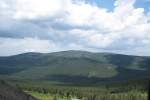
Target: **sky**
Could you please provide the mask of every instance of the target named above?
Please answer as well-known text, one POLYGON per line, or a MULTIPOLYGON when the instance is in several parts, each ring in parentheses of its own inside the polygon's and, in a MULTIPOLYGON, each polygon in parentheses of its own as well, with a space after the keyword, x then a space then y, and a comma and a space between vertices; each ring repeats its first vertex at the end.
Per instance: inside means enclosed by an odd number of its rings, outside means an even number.
POLYGON ((37 52, 46 53, 58 51, 71 50, 82 50, 94 52, 108 52, 126 54, 133 55, 146 56, 150 56, 150 0, 0 0, 0 56, 6 56, 18 54, 28 52, 37 52))

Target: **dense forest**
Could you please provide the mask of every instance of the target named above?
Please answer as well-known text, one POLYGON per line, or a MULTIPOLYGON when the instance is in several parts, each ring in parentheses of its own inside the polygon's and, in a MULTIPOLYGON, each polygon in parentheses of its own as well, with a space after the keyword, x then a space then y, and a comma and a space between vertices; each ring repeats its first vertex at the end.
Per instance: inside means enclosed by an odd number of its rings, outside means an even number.
POLYGON ((104 85, 84 85, 67 84, 69 85, 64 84, 58 85, 50 84, 46 82, 37 84, 39 83, 30 82, 27 84, 18 83, 18 86, 27 93, 42 100, 148 100, 148 81, 140 80, 136 81, 130 81, 122 83, 116 83, 104 85))

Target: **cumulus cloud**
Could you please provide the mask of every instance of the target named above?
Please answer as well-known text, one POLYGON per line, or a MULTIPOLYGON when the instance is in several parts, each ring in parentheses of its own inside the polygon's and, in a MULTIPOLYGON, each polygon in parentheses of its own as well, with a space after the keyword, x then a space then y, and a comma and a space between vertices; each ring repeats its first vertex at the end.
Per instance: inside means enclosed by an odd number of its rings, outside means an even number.
POLYGON ((46 40, 39 40, 35 38, 30 38, 18 39, 4 38, 0 38, 0 46, 1 50, 0 55, 6 55, 19 53, 28 52, 45 52, 49 50, 50 48, 54 48, 54 44, 52 43, 50 43, 46 40))
POLYGON ((65 46, 65 47, 61 45, 63 44, 59 43, 56 43, 52 41, 48 40, 44 40, 37 38, 24 38, 20 39, 8 38, 0 38, 0 55, 3 56, 15 55, 16 54, 28 52, 40 52, 45 53, 54 52, 62 50, 73 50, 71 49, 78 50, 84 50, 86 49, 81 46, 74 43, 71 43, 65 46))
MULTIPOLYGON (((114 3, 114 8, 111 12, 106 8, 99 7, 95 5, 85 2, 85 0, 29 0, 12 0, 11 2, 8 0, 0 0, 0 23, 2 23, 0 26, 0 33, 1 41, 5 41, 8 39, 1 39, 4 38, 12 38, 12 40, 17 39, 25 40, 27 38, 32 38, 34 42, 36 36, 38 40, 37 44, 41 45, 40 42, 45 44, 50 45, 52 40, 53 48, 57 48, 57 50, 62 50, 62 47, 65 47, 65 49, 75 49, 76 46, 79 49, 91 50, 98 51, 105 50, 111 51, 122 52, 126 53, 126 51, 131 51, 130 55, 134 53, 135 48, 141 50, 140 54, 141 52, 144 56, 146 50, 149 49, 150 41, 150 19, 149 12, 145 13, 145 8, 137 8, 134 6, 137 1, 135 0, 116 0, 114 3), (141 48, 141 47, 143 47, 143 53, 141 48), (46 44, 44 41, 48 41, 46 44)), ((43 52, 38 49, 33 46, 30 47, 35 49, 34 50, 38 52, 43 52)), ((48 48, 42 47, 38 47, 43 49, 49 51, 49 46, 48 48)), ((25 46, 29 43, 24 44, 24 48, 29 48, 25 46)), ((2 43, 7 45, 3 48, 7 48, 8 44, 2 43)), ((18 46, 13 48, 19 48, 18 46)))

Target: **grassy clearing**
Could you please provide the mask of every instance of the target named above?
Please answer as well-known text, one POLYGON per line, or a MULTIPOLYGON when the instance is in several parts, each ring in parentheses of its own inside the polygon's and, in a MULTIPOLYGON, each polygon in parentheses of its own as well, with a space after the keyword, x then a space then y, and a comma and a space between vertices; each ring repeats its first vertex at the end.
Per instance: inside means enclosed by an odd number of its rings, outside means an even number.
MULTIPOLYGON (((40 100, 68 100, 68 98, 66 97, 61 96, 57 95, 53 95, 46 93, 47 94, 36 92, 31 91, 27 91, 25 92, 35 97, 40 100)), ((70 97, 71 100, 76 100, 78 99, 74 99, 70 97)))
POLYGON ((47 94, 40 93, 36 92, 30 92, 32 91, 28 92, 30 91, 26 91, 27 93, 35 97, 40 100, 53 100, 53 97, 51 95, 47 94))

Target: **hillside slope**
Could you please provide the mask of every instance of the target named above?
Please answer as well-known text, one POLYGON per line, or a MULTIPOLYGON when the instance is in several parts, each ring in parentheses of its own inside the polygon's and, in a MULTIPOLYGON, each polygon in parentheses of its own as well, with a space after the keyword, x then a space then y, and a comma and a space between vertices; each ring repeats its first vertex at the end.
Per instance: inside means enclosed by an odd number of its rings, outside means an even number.
POLYGON ((16 88, 9 85, 3 81, 0 81, 0 100, 37 100, 37 99, 31 96, 26 94, 20 90, 16 88))
POLYGON ((43 54, 41 53, 26 53, 13 56, 5 57, 0 57, 0 75, 2 76, 6 76, 20 79, 37 80, 46 80, 64 82, 87 82, 108 81, 108 80, 113 81, 123 81, 125 80, 137 78, 137 74, 139 79, 140 78, 144 77, 149 76, 150 68, 150 57, 146 57, 134 56, 115 54, 107 53, 94 53, 82 51, 74 51, 70 50, 72 51, 66 51, 43 54))

